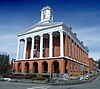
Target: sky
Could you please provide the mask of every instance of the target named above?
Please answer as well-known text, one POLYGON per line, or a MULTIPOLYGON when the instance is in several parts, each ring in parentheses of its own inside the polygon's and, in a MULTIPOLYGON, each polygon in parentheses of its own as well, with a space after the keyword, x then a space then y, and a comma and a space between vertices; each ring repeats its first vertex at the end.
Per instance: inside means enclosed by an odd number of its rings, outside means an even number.
POLYGON ((72 31, 77 33, 77 38, 78 36, 79 40, 84 42, 84 45, 88 46, 89 50, 89 57, 91 57, 95 59, 96 60, 100 59, 100 0, 0 0, 0 50, 1 54, 3 52, 9 54, 11 59, 14 58, 16 58, 17 42, 17 37, 18 33, 26 31, 26 27, 27 28, 40 21, 40 11, 43 7, 48 5, 49 6, 53 9, 54 13, 54 22, 63 22, 67 25, 69 25, 72 27, 72 31))

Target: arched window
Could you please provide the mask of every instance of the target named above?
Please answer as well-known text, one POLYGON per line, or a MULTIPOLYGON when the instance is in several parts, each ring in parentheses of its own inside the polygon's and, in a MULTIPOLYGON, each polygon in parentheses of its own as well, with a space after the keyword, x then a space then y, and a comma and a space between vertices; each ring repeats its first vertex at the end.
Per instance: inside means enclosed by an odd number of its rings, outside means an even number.
POLYGON ((21 72, 21 63, 18 63, 18 72, 21 72))
POLYGON ((54 61, 53 64, 53 72, 55 73, 59 73, 60 72, 59 67, 59 62, 58 61, 54 61))
POLYGON ((47 73, 48 71, 48 63, 47 62, 43 62, 42 64, 43 68, 43 73, 47 73))
POLYGON ((27 62, 26 61, 25 66, 26 73, 29 73, 29 63, 27 62))
POLYGON ((34 73, 38 73, 38 64, 39 63, 35 62, 33 64, 34 73))

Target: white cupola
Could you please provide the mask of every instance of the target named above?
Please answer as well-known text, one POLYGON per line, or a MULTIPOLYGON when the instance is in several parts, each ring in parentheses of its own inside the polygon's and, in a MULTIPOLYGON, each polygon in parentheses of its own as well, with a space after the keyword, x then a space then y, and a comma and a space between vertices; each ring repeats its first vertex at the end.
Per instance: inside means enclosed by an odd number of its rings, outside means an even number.
POLYGON ((41 21, 39 22, 52 22, 53 20, 53 13, 52 9, 48 6, 44 7, 41 9, 41 21))

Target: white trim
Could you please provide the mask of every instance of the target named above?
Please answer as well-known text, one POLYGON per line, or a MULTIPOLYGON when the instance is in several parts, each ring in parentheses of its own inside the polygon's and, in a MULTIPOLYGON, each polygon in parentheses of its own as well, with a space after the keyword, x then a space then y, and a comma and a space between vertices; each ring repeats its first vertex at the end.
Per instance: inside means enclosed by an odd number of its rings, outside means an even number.
POLYGON ((31 58, 29 59, 33 59, 34 53, 34 36, 30 38, 32 38, 31 50, 31 58))
MULTIPOLYGON (((50 29, 53 31, 55 30, 52 30, 53 29, 57 27, 58 27, 62 26, 63 22, 54 22, 52 23, 44 23, 46 24, 43 23, 37 24, 30 27, 26 29, 27 31, 19 33, 18 36, 18 37, 21 36, 28 34, 34 33, 42 31, 49 31, 48 29, 50 29), (37 28, 36 29, 36 27, 37 27, 37 28)), ((50 31, 50 32, 51 32, 52 31, 50 31)))
POLYGON ((49 34, 49 57, 52 57, 53 49, 52 51, 53 47, 53 36, 52 32, 50 33, 49 34))
POLYGON ((17 50, 17 54, 16 59, 19 59, 20 53, 20 45, 21 43, 19 38, 18 41, 17 50))
POLYGON ((60 56, 63 57, 64 55, 64 46, 63 35, 63 31, 60 31, 60 56))
POLYGON ((40 35, 40 58, 44 57, 43 56, 43 35, 40 35))

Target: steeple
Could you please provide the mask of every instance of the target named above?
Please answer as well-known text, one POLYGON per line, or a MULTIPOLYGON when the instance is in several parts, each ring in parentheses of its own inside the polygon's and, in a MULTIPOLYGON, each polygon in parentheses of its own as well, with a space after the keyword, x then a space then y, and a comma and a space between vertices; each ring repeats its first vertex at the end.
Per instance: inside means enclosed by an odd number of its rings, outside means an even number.
POLYGON ((48 6, 44 7, 41 9, 41 21, 39 22, 52 22, 53 20, 53 10, 48 6))

